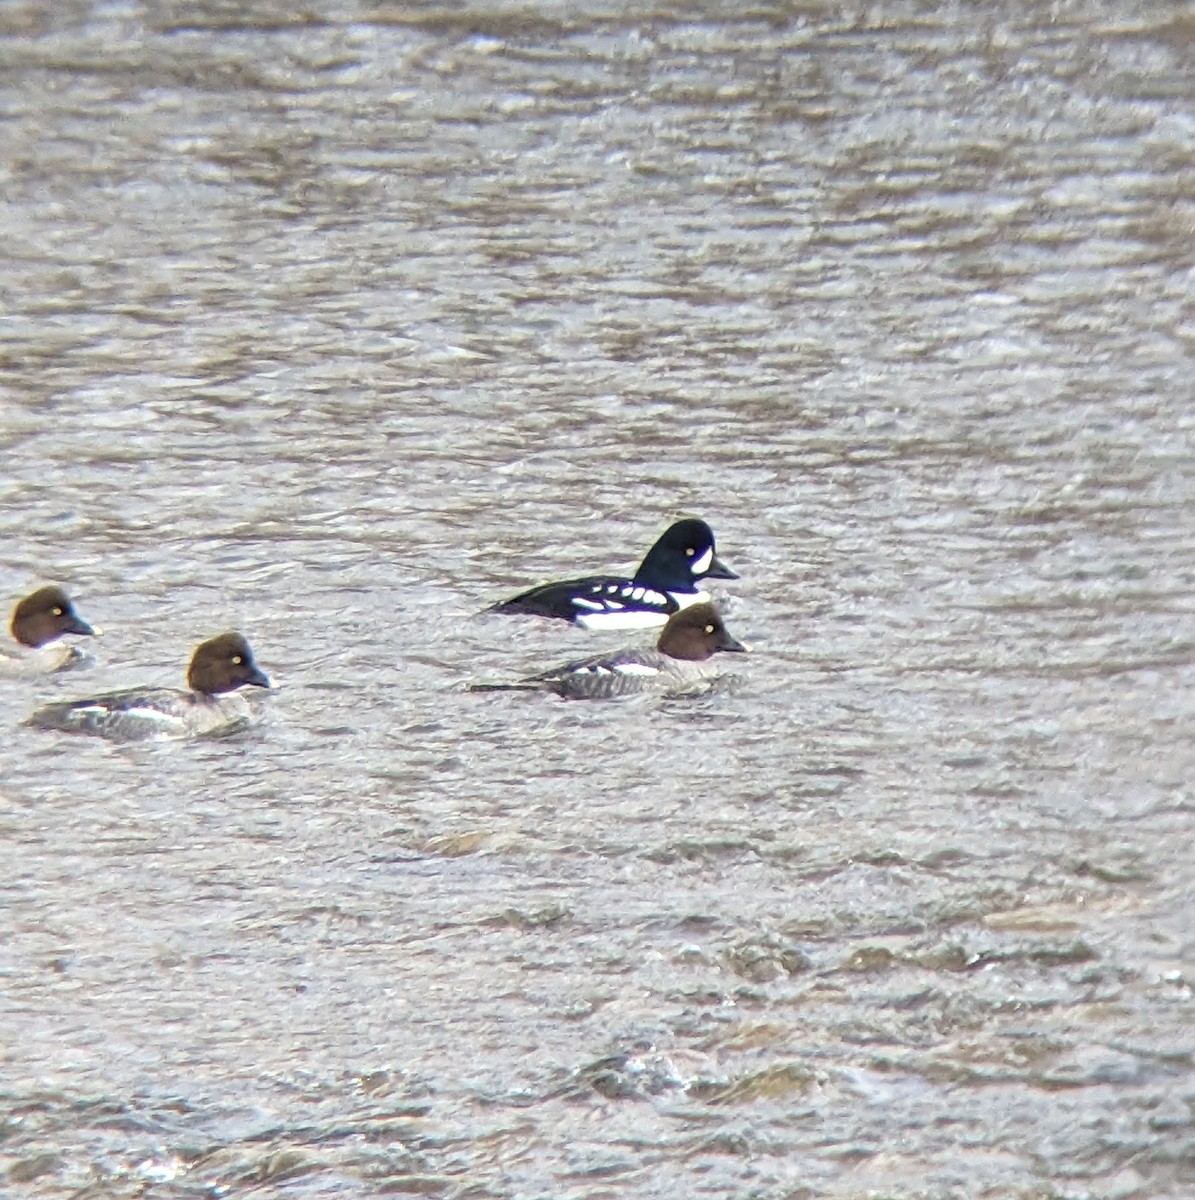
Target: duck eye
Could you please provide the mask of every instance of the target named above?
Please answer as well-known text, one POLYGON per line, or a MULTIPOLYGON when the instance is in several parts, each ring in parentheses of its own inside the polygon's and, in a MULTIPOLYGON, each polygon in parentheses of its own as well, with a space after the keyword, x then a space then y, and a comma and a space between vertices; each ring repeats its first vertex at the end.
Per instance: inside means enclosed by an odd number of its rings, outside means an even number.
POLYGON ((234 665, 241 665, 243 661, 242 655, 234 655, 231 660, 234 665))
POLYGON ((707 624, 705 627, 705 634, 713 634, 715 631, 715 626, 712 624, 707 624))
POLYGON ((61 607, 57 606, 52 609, 52 615, 56 617, 63 615, 63 610, 61 607))
POLYGON ((688 557, 693 557, 696 552, 695 548, 689 547, 691 548, 687 548, 685 552, 688 557))

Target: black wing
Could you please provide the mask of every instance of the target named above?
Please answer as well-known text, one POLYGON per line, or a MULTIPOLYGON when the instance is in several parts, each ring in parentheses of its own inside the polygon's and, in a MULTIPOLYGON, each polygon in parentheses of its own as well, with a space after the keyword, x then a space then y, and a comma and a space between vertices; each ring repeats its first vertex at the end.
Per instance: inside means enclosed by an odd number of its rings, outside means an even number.
POLYGON ((646 587, 624 577, 593 576, 541 585, 490 607, 487 611, 506 613, 522 613, 573 621, 605 613, 619 613, 629 608, 636 611, 654 611, 666 616, 680 608, 677 602, 665 592, 646 587))

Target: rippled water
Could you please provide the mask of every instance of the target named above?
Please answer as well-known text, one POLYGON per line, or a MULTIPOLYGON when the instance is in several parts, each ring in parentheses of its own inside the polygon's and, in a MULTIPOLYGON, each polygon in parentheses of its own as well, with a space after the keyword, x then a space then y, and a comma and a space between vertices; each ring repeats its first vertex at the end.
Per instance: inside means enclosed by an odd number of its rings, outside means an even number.
POLYGON ((104 633, 90 672, 4 685, 0 799, 0 1168, 7 1193, 34 1196, 854 1197, 1189 1198, 1195 1173, 1192 974, 1192 433, 1195 21, 1179 4, 771 5, 727 13, 704 6, 10 3, 0 13, 5 269, 0 349, 0 593, 58 579, 104 633), (463 690, 599 648, 611 638, 476 612, 520 586, 584 569, 632 565, 671 519, 703 515, 741 581, 720 587, 731 632, 756 644, 734 687, 703 701, 590 705, 463 690), (178 683, 193 642, 229 625, 244 629, 279 688, 253 733, 228 742, 117 747, 20 727, 37 702, 139 682, 178 683))

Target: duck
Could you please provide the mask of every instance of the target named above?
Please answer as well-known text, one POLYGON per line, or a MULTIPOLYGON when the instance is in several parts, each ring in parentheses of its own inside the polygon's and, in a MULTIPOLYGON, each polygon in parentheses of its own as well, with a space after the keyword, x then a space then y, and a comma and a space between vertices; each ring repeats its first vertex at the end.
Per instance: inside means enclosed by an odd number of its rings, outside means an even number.
POLYGON ((686 607, 709 600, 709 596, 700 590, 698 583, 707 578, 732 580, 740 578, 717 557, 713 530, 703 519, 689 518, 673 523, 650 549, 632 578, 609 575, 596 575, 542 584, 490 606, 486 611, 507 614, 526 614, 566 620, 588 630, 653 628, 665 624, 670 616, 686 607))
POLYGON ((248 640, 238 632, 226 632, 201 643, 192 654, 186 676, 188 691, 162 687, 134 688, 77 700, 50 703, 36 710, 25 723, 36 728, 91 735, 122 742, 143 740, 225 736, 248 726, 250 711, 243 697, 232 693, 244 685, 270 688, 270 681, 257 665, 248 640))
POLYGON ((87 662, 87 655, 77 647, 58 641, 65 635, 93 636, 96 630, 79 615, 66 591, 58 585, 47 585, 40 588, 19 600, 12 611, 9 630, 19 649, 16 653, 0 652, 0 675, 40 674, 57 672, 87 662))
POLYGON ((707 601, 681 609, 669 617, 654 647, 632 647, 562 665, 513 683, 483 683, 471 685, 470 691, 549 691, 567 699, 612 699, 646 693, 666 695, 693 694, 708 691, 720 674, 709 660, 719 652, 747 652, 748 646, 731 636, 715 606, 707 601))

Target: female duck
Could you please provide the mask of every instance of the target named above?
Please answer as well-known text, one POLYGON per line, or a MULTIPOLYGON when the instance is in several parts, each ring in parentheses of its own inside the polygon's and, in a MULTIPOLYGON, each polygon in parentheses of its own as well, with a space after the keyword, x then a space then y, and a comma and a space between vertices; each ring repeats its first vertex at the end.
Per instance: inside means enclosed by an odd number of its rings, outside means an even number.
POLYGON ((718 652, 744 652, 748 648, 730 635, 713 604, 701 603, 680 610, 669 618, 655 647, 630 648, 561 666, 512 684, 477 684, 470 689, 476 691, 503 690, 548 690, 568 699, 609 699, 648 692, 667 695, 698 693, 709 689, 719 673, 709 660, 718 652))
POLYGON ((188 691, 166 688, 140 688, 111 693, 87 699, 49 704, 35 711, 26 723, 41 728, 96 735, 121 742, 157 738, 216 737, 235 732, 249 724, 249 709, 243 697, 230 694, 243 685, 270 687, 270 681, 256 664, 248 641, 239 633, 229 632, 203 642, 193 653, 187 674, 188 691))
POLYGON ((76 647, 61 643, 57 640, 67 634, 87 636, 94 634, 93 628, 79 616, 66 592, 59 586, 44 586, 20 600, 13 609, 9 626, 12 637, 22 649, 19 654, 0 653, 0 673, 6 676, 55 672, 80 664, 88 657, 76 647))

